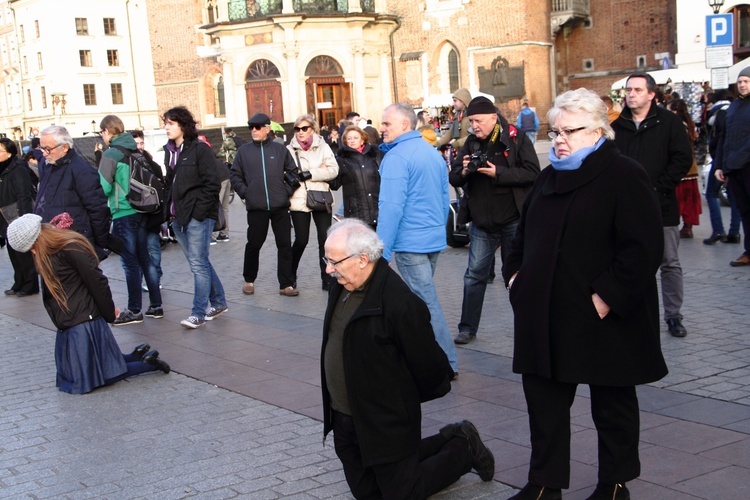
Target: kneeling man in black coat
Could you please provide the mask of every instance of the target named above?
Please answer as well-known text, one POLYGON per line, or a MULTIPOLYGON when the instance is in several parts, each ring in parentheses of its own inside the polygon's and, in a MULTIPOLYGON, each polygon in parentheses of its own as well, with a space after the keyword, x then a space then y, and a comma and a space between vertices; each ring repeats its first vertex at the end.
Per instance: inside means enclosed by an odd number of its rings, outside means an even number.
POLYGON ((325 246, 326 272, 337 280, 331 285, 324 326, 321 360, 321 382, 324 410, 324 437, 333 429, 335 450, 342 463, 347 481, 355 498, 422 499, 441 491, 473 468, 485 482, 494 477, 494 456, 482 442, 474 425, 468 421, 447 425, 434 436, 421 439, 421 403, 440 397, 449 392, 453 371, 445 354, 435 340, 427 306, 410 289, 382 257, 383 244, 369 226, 356 219, 346 219, 331 227, 325 246))

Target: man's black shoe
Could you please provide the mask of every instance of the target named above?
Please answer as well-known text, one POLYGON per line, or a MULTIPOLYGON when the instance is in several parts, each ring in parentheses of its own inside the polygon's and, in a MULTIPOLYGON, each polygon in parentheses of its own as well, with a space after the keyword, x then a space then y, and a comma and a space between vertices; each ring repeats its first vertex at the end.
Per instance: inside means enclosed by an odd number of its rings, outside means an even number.
POLYGON ((529 482, 515 495, 509 498, 508 500, 561 500, 562 498, 561 489, 553 489, 542 486, 539 486, 529 482))
POLYGON ((672 336, 677 337, 684 337, 688 334, 685 328, 682 324, 680 318, 671 318, 666 320, 668 327, 669 332, 672 336))
POLYGON ((621 483, 609 484, 599 483, 592 495, 585 500, 630 500, 630 495, 629 491, 625 486, 625 484, 621 483))
POLYGON ((489 481, 493 479, 495 471, 495 460, 493 454, 483 443, 475 426, 469 420, 464 421, 449 425, 441 429, 441 433, 445 438, 449 435, 462 438, 467 440, 470 454, 472 459, 472 467, 478 474, 483 481, 489 481))
POLYGON ((136 357, 142 360, 142 359, 150 350, 150 345, 147 343, 142 343, 135 347, 131 355, 136 357))
POLYGON ((15 294, 19 297, 24 297, 37 294, 40 293, 37 291, 19 291, 15 294))
POLYGON ((731 234, 727 235, 724 241, 724 243, 737 244, 741 242, 741 238, 740 234, 731 234))
POLYGON ((4 291, 4 294, 9 296, 16 295, 17 293, 17 291, 13 289, 9 289, 4 291))
POLYGON ((707 245, 713 245, 717 243, 718 242, 724 242, 727 240, 727 236, 724 234, 713 234, 708 238, 703 240, 703 243, 707 245))

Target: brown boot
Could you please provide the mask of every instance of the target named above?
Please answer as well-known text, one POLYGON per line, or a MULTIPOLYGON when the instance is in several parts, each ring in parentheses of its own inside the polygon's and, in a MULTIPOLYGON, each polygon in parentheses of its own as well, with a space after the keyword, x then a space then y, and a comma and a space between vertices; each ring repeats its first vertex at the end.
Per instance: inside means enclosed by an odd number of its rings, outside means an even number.
POLYGON ((692 225, 685 223, 680 231, 680 238, 693 238, 692 225))

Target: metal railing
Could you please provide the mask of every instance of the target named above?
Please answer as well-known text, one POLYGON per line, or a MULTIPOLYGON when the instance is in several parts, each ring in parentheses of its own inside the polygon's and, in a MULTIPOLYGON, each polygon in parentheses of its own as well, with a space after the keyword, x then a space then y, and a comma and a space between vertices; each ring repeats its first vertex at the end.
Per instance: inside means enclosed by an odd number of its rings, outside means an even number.
MULTIPOLYGON (((228 13, 230 21, 259 18, 282 13, 282 0, 228 0, 228 13)), ((295 13, 314 13, 318 14, 323 13, 340 14, 349 12, 349 0, 293 0, 293 9, 295 13)), ((362 12, 367 13, 375 13, 375 0, 359 0, 362 12)))

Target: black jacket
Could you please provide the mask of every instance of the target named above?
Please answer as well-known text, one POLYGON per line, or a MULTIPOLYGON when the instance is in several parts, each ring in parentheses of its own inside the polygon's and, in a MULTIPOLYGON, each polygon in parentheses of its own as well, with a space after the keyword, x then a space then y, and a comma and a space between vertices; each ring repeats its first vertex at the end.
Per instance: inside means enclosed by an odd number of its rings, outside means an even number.
MULTIPOLYGON (((28 169, 24 160, 14 158, 10 158, 6 166, 0 170, 0 207, 4 207, 17 202, 19 216, 32 212, 33 204, 32 196, 33 190, 28 169)), ((4 217, 0 216, 0 235, 4 237, 7 230, 7 223, 4 217)))
POLYGON ((107 279, 98 267, 98 261, 86 250, 75 243, 69 245, 61 251, 50 256, 54 273, 59 277, 64 292, 68 299, 68 311, 62 309, 52 296, 43 279, 42 282, 42 297, 44 305, 54 325, 61 330, 65 330, 81 323, 102 317, 110 324, 115 320, 115 307, 107 279))
POLYGON ((342 187, 344 210, 344 216, 348 218, 356 218, 365 222, 374 228, 377 224, 378 216, 378 206, 380 183, 378 150, 373 144, 367 144, 361 153, 347 146, 342 146, 338 153, 339 174, 335 180, 329 183, 334 190, 342 187))
POLYGON ((86 237, 94 246, 100 258, 106 255, 102 250, 109 248, 109 235, 111 220, 111 212, 101 185, 99 173, 72 149, 54 165, 39 162, 41 175, 34 213, 42 217, 43 222, 49 222, 53 217, 67 211, 74 220, 71 228, 86 237))
POLYGON ((693 163, 692 147, 684 125, 678 116, 658 106, 653 100, 648 114, 637 130, 632 118, 632 111, 626 105, 619 118, 612 123, 615 134, 615 142, 622 153, 636 160, 645 168, 659 197, 663 226, 679 226, 679 208, 675 191, 681 180, 689 171, 693 163))
POLYGON ((496 141, 485 151, 490 140, 480 140, 474 134, 470 134, 451 166, 449 181, 455 187, 464 187, 468 198, 469 219, 480 228, 489 232, 498 232, 508 221, 502 222, 495 203, 498 197, 512 196, 519 215, 527 195, 540 172, 539 162, 533 145, 524 133, 509 125, 506 119, 498 114, 498 123, 502 128, 502 132, 496 141), (464 177, 460 174, 463 169, 463 157, 478 151, 484 151, 487 155, 488 161, 496 165, 496 174, 494 179, 476 171, 464 177), (515 137, 511 137, 511 133, 515 133, 515 137))
POLYGON ((750 95, 736 99, 732 102, 726 112, 726 119, 724 132, 721 136, 717 148, 718 164, 725 174, 750 167, 750 95))
MULTIPOLYGON (((343 361, 349 400, 364 466, 393 462, 417 452, 421 438, 421 402, 441 397, 449 392, 453 372, 446 356, 435 340, 427 307, 407 286, 382 257, 376 264, 363 302, 351 318, 345 329, 343 361)), ((323 395, 324 437, 332 430, 331 405, 325 375, 325 353, 332 313, 341 293, 346 292, 340 284, 332 282, 324 324, 321 360, 321 386, 323 395)))
POLYGON ((230 181, 233 189, 245 202, 247 211, 262 210, 268 211, 290 207, 289 198, 294 190, 284 182, 284 172, 293 172, 297 168, 291 155, 285 146, 267 138, 261 142, 252 141, 244 144, 237 150, 229 175, 230 181))
POLYGON ((196 138, 184 141, 174 168, 170 166, 172 152, 168 150, 169 144, 165 148, 165 164, 167 168, 166 186, 167 190, 166 202, 166 210, 170 211, 173 204, 175 210, 171 215, 175 216, 178 223, 183 226, 187 225, 191 219, 202 221, 208 218, 216 220, 218 216, 219 194, 221 188, 219 169, 223 168, 209 146, 196 138))
POLYGON ((578 170, 557 171, 550 167, 544 169, 529 196, 502 272, 506 283, 517 272, 509 294, 514 313, 514 372, 538 375, 561 382, 616 386, 629 386, 651 382, 661 378, 668 372, 660 349, 659 306, 655 273, 661 262, 663 250, 663 231, 659 217, 659 208, 649 179, 641 166, 621 153, 612 141, 606 141, 599 149, 589 155, 578 170), (591 298, 595 291, 612 309, 604 319, 599 318, 591 298))

